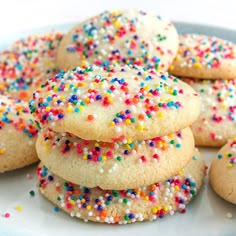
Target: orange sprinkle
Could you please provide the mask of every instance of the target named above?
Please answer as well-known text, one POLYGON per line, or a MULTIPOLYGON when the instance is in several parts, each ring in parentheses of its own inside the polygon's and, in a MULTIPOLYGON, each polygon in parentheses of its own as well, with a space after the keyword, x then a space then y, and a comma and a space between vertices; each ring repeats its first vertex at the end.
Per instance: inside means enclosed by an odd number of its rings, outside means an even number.
POLYGON ((139 114, 138 117, 139 120, 143 120, 144 119, 144 115, 143 114, 139 114))
POLYGON ((92 115, 88 115, 87 119, 90 121, 92 121, 94 118, 94 116, 92 115))
POLYGON ((28 92, 26 91, 21 91, 19 94, 19 98, 22 99, 26 99, 24 98, 28 97, 28 92))

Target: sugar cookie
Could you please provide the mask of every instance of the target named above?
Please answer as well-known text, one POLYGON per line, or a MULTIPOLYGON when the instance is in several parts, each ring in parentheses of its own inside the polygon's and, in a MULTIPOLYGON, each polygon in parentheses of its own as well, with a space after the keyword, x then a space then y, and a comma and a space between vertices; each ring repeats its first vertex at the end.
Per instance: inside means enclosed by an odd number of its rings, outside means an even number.
POLYGON ((10 98, 0 95, 0 172, 3 172, 15 169, 29 165, 37 161, 38 160, 36 152, 35 144, 38 131, 36 124, 35 124, 28 108, 28 104, 19 100, 14 99, 10 98))
POLYGON ((236 204, 236 138, 232 138, 234 139, 229 140, 227 144, 222 147, 212 162, 209 175, 210 183, 215 192, 221 197, 227 201, 232 202, 230 203, 236 204))
POLYGON ((42 87, 33 94, 33 98, 30 102, 30 108, 36 119, 44 127, 48 126, 55 131, 60 132, 69 132, 83 139, 110 142, 124 141, 130 139, 133 141, 150 139, 172 133, 187 127, 196 120, 200 112, 200 99, 197 94, 189 85, 166 73, 153 70, 147 70, 139 68, 121 67, 111 67, 107 69, 94 66, 84 69, 78 68, 65 72, 61 72, 48 80, 42 87))
POLYGON ((189 162, 187 166, 176 175, 161 183, 156 183, 146 187, 118 191, 116 190, 103 190, 99 188, 89 188, 77 185, 62 179, 51 173, 50 169, 40 164, 37 170, 39 190, 43 195, 59 207, 71 215, 85 220, 85 221, 89 220, 104 223, 114 224, 112 223, 125 224, 139 221, 160 219, 167 215, 173 215, 175 211, 186 212, 185 206, 197 193, 202 184, 205 172, 205 165, 203 160, 199 153, 196 153, 193 159, 189 162))
POLYGON ((220 147, 225 144, 226 144, 227 140, 235 136, 236 136, 236 79, 222 80, 215 80, 183 79, 183 81, 187 83, 198 93, 201 98, 202 104, 202 109, 200 115, 196 121, 192 125, 192 129, 195 139, 196 145, 205 146, 211 146, 220 147))
POLYGON ((178 53, 170 69, 170 73, 177 76, 198 78, 213 79, 229 79, 236 78, 236 46, 232 43, 225 40, 219 38, 202 35, 192 34, 186 34, 180 36, 180 40, 179 49, 178 53))
POLYGON ((21 40, 17 41, 11 45, 9 49, 1 53, 0 54, 0 94, 9 94, 14 97, 28 101, 32 94, 35 89, 56 71, 56 66, 55 61, 57 48, 62 38, 62 34, 58 32, 52 32, 42 35, 33 35, 21 40))
POLYGON ((78 66, 83 67, 91 65, 106 66, 116 63, 123 65, 136 65, 148 68, 154 68, 157 70, 167 70, 176 55, 178 48, 178 35, 175 28, 172 23, 154 14, 136 10, 129 9, 120 11, 106 11, 77 25, 66 34, 59 47, 57 61, 59 68, 64 69, 72 69, 78 66))
POLYGON ((74 183, 92 188, 97 186, 103 189, 114 189, 119 190, 140 187, 165 180, 170 176, 174 175, 178 170, 184 167, 191 158, 194 152, 194 141, 191 129, 187 128, 183 130, 167 136, 158 137, 151 140, 130 142, 125 144, 119 143, 109 143, 83 140, 77 137, 66 134, 62 134, 47 130, 42 132, 39 136, 36 147, 39 159, 54 173, 62 178, 74 183))

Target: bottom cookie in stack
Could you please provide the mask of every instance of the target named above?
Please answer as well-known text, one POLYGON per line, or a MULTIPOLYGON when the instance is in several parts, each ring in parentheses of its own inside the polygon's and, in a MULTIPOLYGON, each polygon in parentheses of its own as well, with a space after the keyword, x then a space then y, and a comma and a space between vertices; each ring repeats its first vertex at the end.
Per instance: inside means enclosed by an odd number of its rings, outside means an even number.
POLYGON ((103 190, 100 188, 88 188, 84 186, 76 185, 61 178, 55 175, 41 162, 37 168, 38 186, 41 193, 52 202, 72 216, 75 216, 86 221, 94 221, 102 223, 112 223, 125 224, 139 221, 150 220, 154 220, 158 218, 162 218, 166 215, 173 215, 176 211, 185 212, 185 207, 196 195, 202 185, 205 173, 205 164, 199 152, 196 149, 194 156, 184 169, 180 170, 176 175, 163 182, 152 184, 148 186, 134 189, 122 190, 103 190))

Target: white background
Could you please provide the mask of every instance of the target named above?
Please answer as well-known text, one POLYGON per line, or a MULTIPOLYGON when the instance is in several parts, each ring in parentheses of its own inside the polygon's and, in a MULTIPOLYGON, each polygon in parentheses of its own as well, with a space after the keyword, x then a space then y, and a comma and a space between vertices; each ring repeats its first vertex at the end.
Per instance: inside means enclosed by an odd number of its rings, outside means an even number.
POLYGON ((13 34, 18 31, 56 24, 76 22, 87 17, 101 12, 107 9, 118 9, 130 7, 133 7, 145 10, 151 10, 164 17, 174 20, 189 22, 201 23, 210 25, 221 26, 228 28, 236 29, 236 0, 114 0, 116 1, 108 0, 36 0, 0 0, 0 38, 13 34))

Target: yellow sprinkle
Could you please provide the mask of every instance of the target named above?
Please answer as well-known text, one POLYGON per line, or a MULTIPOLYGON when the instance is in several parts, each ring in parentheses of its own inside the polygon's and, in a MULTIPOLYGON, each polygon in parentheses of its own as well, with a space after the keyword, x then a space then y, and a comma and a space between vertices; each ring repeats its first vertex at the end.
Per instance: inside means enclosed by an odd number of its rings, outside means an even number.
POLYGON ((60 100, 64 100, 65 102, 66 97, 62 95, 61 97, 60 95, 60 100))
POLYGON ((178 191, 179 191, 179 186, 175 186, 175 190, 178 191))
POLYGON ((110 124, 111 126, 115 126, 115 122, 112 121, 110 124))
POLYGON ((173 71, 174 69, 174 65, 171 65, 169 68, 170 71, 173 71))
POLYGON ((95 143, 94 145, 95 147, 99 147, 100 146, 99 143, 95 143))
POLYGON ((148 201, 150 199, 148 198, 150 197, 146 196, 145 195, 144 200, 148 201))
POLYGON ((128 144, 131 144, 132 142, 131 138, 128 138, 127 141, 128 144))
POLYGON ((199 63, 194 63, 193 66, 198 69, 202 67, 203 66, 199 63))
POLYGON ((56 87, 55 85, 53 88, 54 91, 57 91, 58 89, 57 85, 56 87))
POLYGON ((48 112, 49 112, 51 108, 48 106, 47 106, 45 110, 48 112))
POLYGON ((106 156, 102 156, 102 160, 105 161, 107 160, 107 157, 106 156))
POLYGON ((87 205, 86 209, 87 207, 87 210, 91 210, 92 209, 91 205, 87 205))
POLYGON ((144 129, 145 128, 141 125, 138 125, 137 128, 137 130, 141 130, 140 131, 144 129))
POLYGON ((87 160, 87 156, 85 154, 83 157, 84 160, 87 160))
POLYGON ((114 23, 114 26, 117 28, 121 27, 120 26, 119 20, 118 22, 117 19, 114 23))
POLYGON ((130 119, 126 119, 125 122, 127 125, 131 124, 131 120, 130 119))
POLYGON ((157 208, 153 207, 152 209, 152 213, 155 214, 157 213, 157 208))
POLYGON ((73 112, 73 107, 72 106, 68 106, 66 110, 66 111, 70 113, 71 112, 73 112))
POLYGON ((158 112, 157 114, 158 118, 163 118, 163 112, 158 112))
POLYGON ((227 163, 227 168, 232 168, 234 166, 230 163, 227 163))
POLYGON ((73 205, 77 204, 76 203, 74 200, 70 200, 69 203, 73 205))
POLYGON ((18 205, 18 207, 17 205, 15 209, 20 212, 22 211, 22 206, 18 205))

